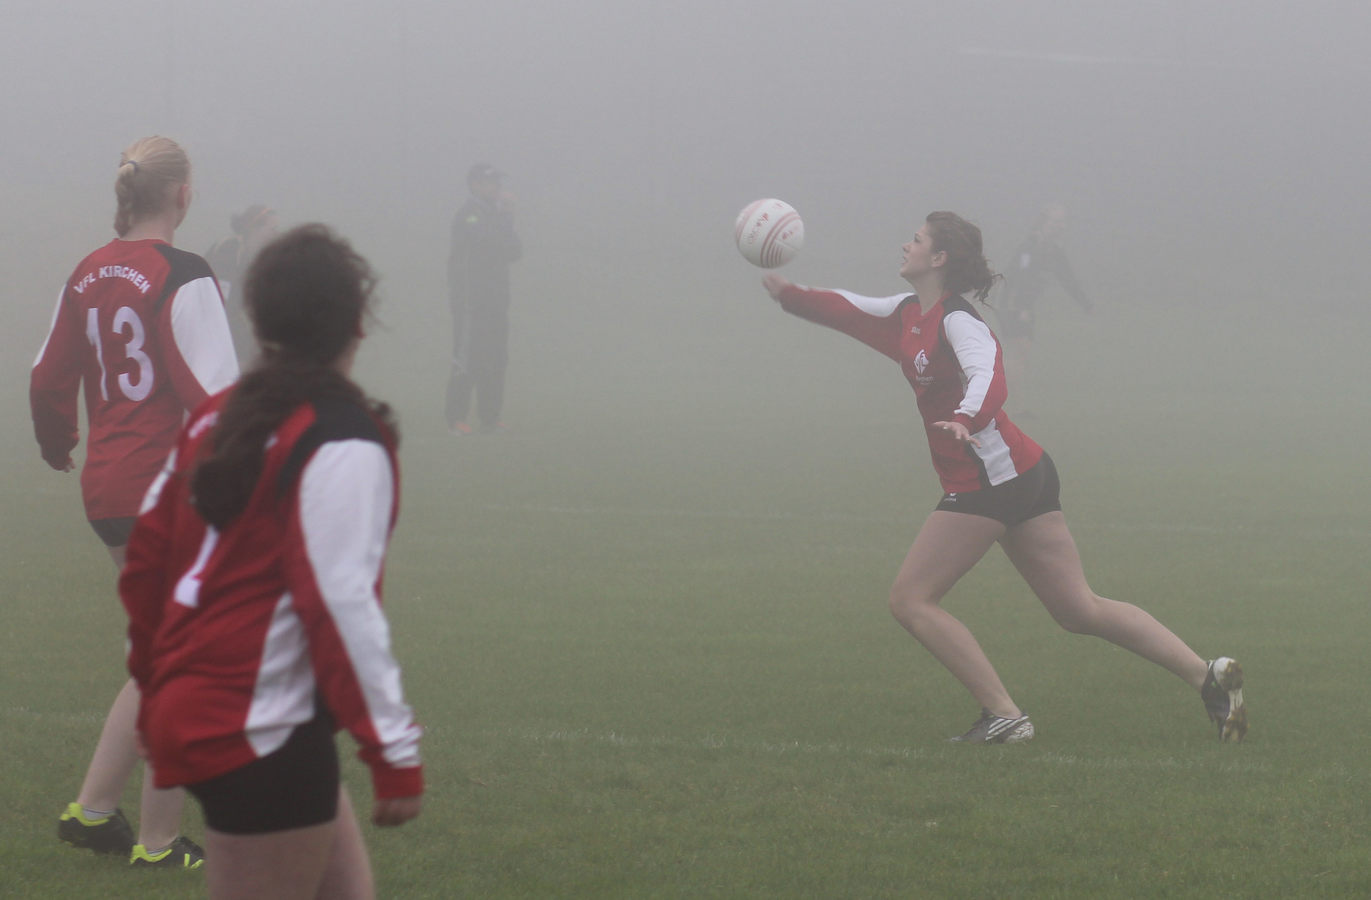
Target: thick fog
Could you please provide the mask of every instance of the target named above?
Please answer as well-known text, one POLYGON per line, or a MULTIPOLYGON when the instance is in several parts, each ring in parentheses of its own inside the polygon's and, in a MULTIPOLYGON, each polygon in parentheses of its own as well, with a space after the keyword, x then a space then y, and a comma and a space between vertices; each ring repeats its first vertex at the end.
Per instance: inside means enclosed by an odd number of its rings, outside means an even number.
MULTIPOLYGON (((1153 306, 1171 328, 1187 308, 1230 323, 1224 342, 1241 342, 1246 320, 1302 310, 1338 313, 1365 330, 1364 236, 1371 230, 1367 168, 1370 14, 1362 3, 1191 0, 890 2, 791 4, 768 0, 469 4, 433 0, 200 3, 7 0, 0 50, 6 128, 3 265, 10 318, 3 339, 11 414, 24 417, 23 385, 61 283, 80 256, 112 236, 113 180, 121 148, 147 133, 174 136, 192 155, 196 200, 177 242, 199 253, 228 232, 229 214, 257 201, 274 206, 285 224, 322 219, 352 239, 381 272, 385 328, 369 346, 365 370, 399 405, 410 435, 438 434, 448 328, 443 277, 449 228, 471 163, 487 160, 507 172, 527 253, 515 269, 510 416, 528 420, 541 390, 569 399, 619 389, 661 408, 706 404, 722 380, 748 381, 749 346, 814 339, 787 331, 731 242, 733 217, 748 200, 773 195, 793 203, 806 219, 807 248, 783 273, 797 280, 883 295, 898 292, 899 248, 931 209, 954 209, 982 225, 991 261, 1001 263, 1049 200, 1069 208, 1068 252, 1100 310, 1153 306), (705 389, 694 376, 714 367, 705 389)), ((25 428, 8 445, 35 458, 25 428)), ((1137 340, 1123 329, 1098 341, 1137 340)), ((1175 378, 1178 392, 1199 372, 1175 378)))

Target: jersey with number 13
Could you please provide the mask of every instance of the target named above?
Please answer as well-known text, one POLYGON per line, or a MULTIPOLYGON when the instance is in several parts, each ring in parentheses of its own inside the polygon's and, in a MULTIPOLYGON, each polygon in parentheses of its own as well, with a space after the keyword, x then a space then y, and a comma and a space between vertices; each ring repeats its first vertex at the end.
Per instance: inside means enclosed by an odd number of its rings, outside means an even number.
POLYGON ((116 239, 88 256, 75 269, 59 297, 48 338, 40 350, 31 373, 30 396, 35 433, 44 460, 56 469, 66 469, 78 440, 77 392, 83 386, 90 434, 81 481, 87 516, 93 520, 136 516, 143 495, 172 448, 187 412, 237 379, 238 368, 221 296, 206 261, 159 240, 124 241, 116 239))

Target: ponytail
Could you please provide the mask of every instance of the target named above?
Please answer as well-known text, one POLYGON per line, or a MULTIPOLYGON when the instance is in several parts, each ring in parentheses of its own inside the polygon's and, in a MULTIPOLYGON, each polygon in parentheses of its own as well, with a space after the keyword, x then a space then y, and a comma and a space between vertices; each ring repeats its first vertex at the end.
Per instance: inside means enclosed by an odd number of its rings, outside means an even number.
POLYGON ((154 136, 140 139, 123 151, 115 182, 116 208, 114 227, 117 234, 122 237, 140 221, 163 211, 173 202, 176 189, 190 181, 190 166, 188 158, 183 149, 174 141, 166 137, 154 136))
POLYGON ((946 211, 935 211, 926 217, 934 251, 946 252, 947 261, 943 269, 944 289, 956 296, 970 292, 978 301, 985 302, 995 282, 1003 277, 992 271, 984 254, 981 231, 978 227, 954 213, 946 211))

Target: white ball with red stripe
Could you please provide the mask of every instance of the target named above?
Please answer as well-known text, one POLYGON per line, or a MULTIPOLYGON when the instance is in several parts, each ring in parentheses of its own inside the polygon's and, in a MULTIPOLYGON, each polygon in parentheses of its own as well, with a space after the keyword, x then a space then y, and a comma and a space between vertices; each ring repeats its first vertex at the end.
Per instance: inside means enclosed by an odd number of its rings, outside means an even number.
POLYGON ((798 212, 787 203, 778 199, 769 198, 754 201, 744 208, 737 217, 735 228, 735 239, 742 256, 756 266, 769 269, 778 267, 791 260, 803 246, 804 226, 798 212))

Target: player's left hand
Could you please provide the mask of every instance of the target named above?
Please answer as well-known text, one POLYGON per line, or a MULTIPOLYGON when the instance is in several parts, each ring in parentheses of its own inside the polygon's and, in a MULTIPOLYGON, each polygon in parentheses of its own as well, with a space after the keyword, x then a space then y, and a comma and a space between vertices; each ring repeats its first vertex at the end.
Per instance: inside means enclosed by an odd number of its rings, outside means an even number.
POLYGON ((941 421, 933 423, 933 427, 937 428, 950 435, 960 443, 966 443, 978 448, 982 445, 969 431, 963 423, 955 421, 941 421))
POLYGON ((374 801, 372 817, 373 823, 380 827, 392 827, 401 825, 417 817, 420 813, 422 802, 421 795, 406 797, 379 798, 374 801))
POLYGON ((70 472, 74 470, 74 462, 70 454, 60 458, 44 454, 43 459, 53 469, 60 472, 70 472))

